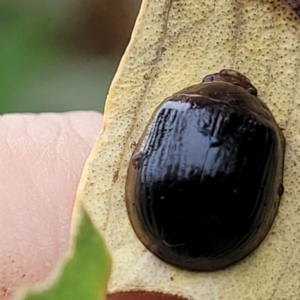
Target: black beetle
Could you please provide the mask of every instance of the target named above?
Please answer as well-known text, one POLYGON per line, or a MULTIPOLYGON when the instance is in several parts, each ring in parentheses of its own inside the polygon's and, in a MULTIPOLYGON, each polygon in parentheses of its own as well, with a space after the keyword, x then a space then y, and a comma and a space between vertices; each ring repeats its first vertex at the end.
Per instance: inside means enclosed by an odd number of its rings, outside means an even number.
POLYGON ((165 100, 158 106, 136 146, 128 168, 125 197, 128 214, 133 228, 140 241, 153 253, 165 262, 184 269, 202 271, 213 271, 227 267, 241 260, 257 248, 269 231, 277 212, 283 188, 284 137, 273 116, 267 107, 257 96, 257 90, 244 75, 232 70, 223 70, 218 73, 206 76, 201 83, 181 90, 165 100))

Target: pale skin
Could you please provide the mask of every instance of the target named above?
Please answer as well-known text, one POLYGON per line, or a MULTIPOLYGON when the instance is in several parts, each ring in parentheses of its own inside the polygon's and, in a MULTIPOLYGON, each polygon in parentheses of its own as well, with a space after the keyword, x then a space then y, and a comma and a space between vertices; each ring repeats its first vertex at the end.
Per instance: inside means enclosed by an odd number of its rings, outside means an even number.
MULTIPOLYGON (((68 246, 70 222, 77 187, 84 164, 99 133, 102 123, 102 115, 95 112, 72 112, 63 114, 15 114, 0 116, 0 242, 0 300, 6 300, 11 299, 17 289, 24 284, 29 285, 42 281, 51 271, 68 246)), ((126 294, 107 298, 111 300, 159 300, 160 296, 126 294)), ((171 297, 164 300, 175 300, 171 297)))

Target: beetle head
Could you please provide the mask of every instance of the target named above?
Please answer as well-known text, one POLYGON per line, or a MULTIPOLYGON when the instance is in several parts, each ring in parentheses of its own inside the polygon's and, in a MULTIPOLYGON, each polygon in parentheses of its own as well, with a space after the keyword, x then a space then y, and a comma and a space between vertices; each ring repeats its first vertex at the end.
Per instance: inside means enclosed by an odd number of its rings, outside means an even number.
POLYGON ((239 86, 243 88, 248 91, 251 95, 257 96, 257 89, 253 86, 248 78, 240 73, 234 70, 228 69, 224 69, 217 73, 205 76, 202 81, 203 83, 218 82, 222 82, 231 84, 239 86))

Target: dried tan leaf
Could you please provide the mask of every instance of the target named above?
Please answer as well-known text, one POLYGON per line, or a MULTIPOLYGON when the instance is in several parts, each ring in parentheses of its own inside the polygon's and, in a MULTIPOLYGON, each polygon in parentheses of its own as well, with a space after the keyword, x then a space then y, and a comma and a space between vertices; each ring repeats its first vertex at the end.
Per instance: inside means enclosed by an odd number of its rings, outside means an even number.
POLYGON ((113 257, 114 266, 109 286, 109 292, 138 290, 157 291, 179 295, 192 299, 224 299, 237 300, 255 299, 270 300, 299 299, 300 291, 300 169, 298 165, 300 160, 300 101, 299 92, 300 26, 299 21, 289 8, 279 1, 193 0, 148 0, 143 2, 130 44, 123 58, 110 90, 105 111, 104 127, 86 165, 79 188, 77 201, 82 201, 95 222, 102 232, 113 257), (124 188, 128 163, 132 150, 129 145, 138 139, 153 110, 163 99, 184 87, 200 82, 204 75, 218 71, 223 68, 232 68, 244 73, 258 89, 260 97, 266 102, 284 131, 287 143, 284 180, 285 191, 276 220, 267 237, 257 250, 241 262, 224 270, 211 273, 199 273, 180 270, 161 261, 144 248, 135 235, 130 225, 124 204, 124 188))

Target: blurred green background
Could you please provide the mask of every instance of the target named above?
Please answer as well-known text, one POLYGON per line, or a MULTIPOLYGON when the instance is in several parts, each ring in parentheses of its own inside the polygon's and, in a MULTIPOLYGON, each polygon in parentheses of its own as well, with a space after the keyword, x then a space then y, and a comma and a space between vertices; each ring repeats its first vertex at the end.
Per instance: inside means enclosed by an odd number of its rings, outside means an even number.
POLYGON ((21 112, 44 112, 51 111, 56 112, 74 110, 95 110, 103 112, 106 97, 110 84, 123 53, 129 41, 131 33, 139 8, 141 0, 15 0, 0 0, 0 113, 21 112))

